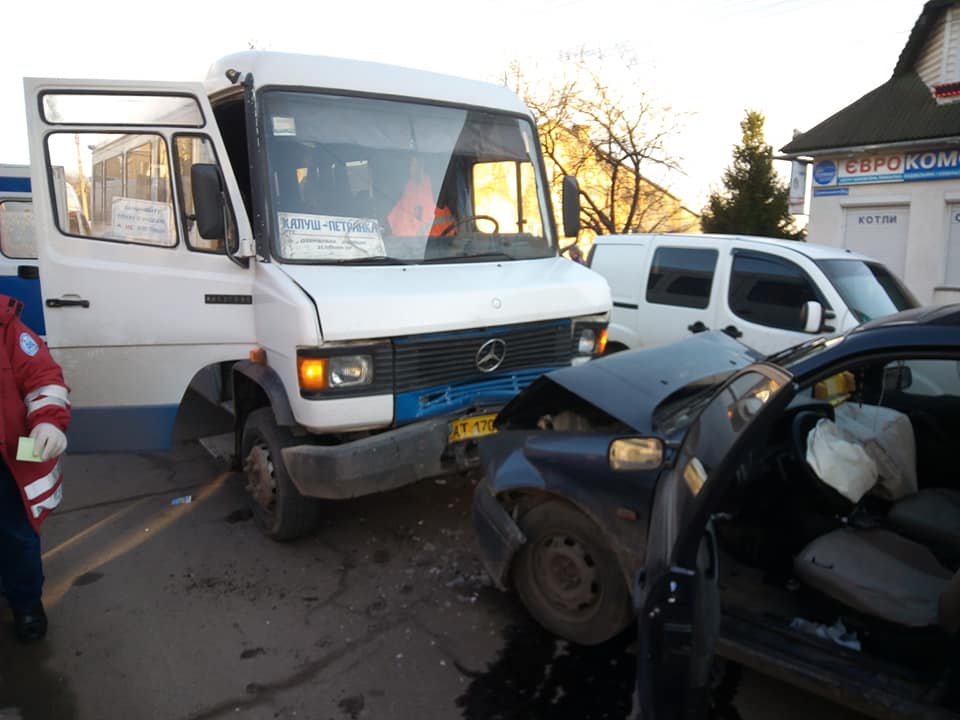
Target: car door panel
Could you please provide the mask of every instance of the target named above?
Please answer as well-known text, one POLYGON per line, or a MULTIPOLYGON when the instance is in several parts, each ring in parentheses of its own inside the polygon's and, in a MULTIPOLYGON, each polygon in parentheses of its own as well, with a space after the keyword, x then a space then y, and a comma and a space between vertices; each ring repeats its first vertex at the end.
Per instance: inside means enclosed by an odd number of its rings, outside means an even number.
POLYGON ((810 339, 811 335, 803 331, 802 310, 805 300, 817 300, 826 308, 831 306, 822 291, 806 271, 798 263, 774 253, 751 250, 734 250, 730 255, 725 277, 729 288, 718 307, 718 326, 740 334, 738 339, 766 355, 810 339))
POLYGON ((708 403, 690 427, 673 467, 666 471, 659 482, 652 507, 646 566, 637 595, 641 659, 638 663, 638 696, 643 718, 703 717, 709 692, 709 673, 719 625, 718 562, 711 515, 751 446, 788 403, 794 392, 789 376, 780 369, 759 363, 734 376, 708 403))
POLYGON ((649 347, 674 341, 688 335, 716 329, 716 307, 722 296, 721 284, 718 279, 722 270, 718 264, 722 259, 719 249, 700 243, 695 248, 679 244, 661 244, 651 248, 649 265, 645 268, 638 315, 640 340, 643 345, 649 347))

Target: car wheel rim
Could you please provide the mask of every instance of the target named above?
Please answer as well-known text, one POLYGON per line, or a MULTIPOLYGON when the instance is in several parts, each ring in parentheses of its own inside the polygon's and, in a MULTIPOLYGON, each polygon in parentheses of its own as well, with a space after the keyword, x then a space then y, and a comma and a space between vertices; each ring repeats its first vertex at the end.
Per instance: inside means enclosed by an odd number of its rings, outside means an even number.
POLYGON ((568 618, 578 620, 593 612, 601 596, 598 567, 591 551, 576 538, 567 534, 554 534, 542 538, 533 549, 533 568, 535 584, 548 604, 568 618))
POLYGON ((248 454, 245 465, 247 476, 247 490, 256 503, 269 512, 273 512, 276 502, 276 483, 274 473, 274 467, 268 447, 265 442, 260 441, 253 446, 248 454))

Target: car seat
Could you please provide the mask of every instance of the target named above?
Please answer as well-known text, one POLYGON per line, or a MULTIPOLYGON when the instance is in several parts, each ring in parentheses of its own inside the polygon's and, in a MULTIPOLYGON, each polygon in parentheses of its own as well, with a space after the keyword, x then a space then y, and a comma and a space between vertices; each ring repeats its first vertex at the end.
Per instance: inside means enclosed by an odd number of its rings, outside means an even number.
POLYGON ((916 628, 938 626, 950 633, 956 633, 960 625, 960 572, 953 573, 941 565, 937 559, 926 547, 887 530, 878 528, 868 529, 845 527, 826 534, 809 543, 794 560, 794 572, 802 582, 849 607, 866 615, 907 627, 916 628))
POLYGON ((960 492, 944 488, 926 488, 895 503, 886 517, 890 527, 906 536, 928 545, 940 554, 953 559, 960 559, 960 492))

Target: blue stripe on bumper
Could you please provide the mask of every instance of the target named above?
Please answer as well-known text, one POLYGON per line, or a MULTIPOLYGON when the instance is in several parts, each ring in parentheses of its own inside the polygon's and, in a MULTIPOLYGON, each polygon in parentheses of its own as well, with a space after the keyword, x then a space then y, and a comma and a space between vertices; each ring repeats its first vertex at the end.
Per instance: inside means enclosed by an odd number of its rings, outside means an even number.
POLYGON ((498 407, 502 406, 541 375, 557 368, 535 368, 484 379, 473 383, 449 384, 419 389, 399 394, 395 398, 394 424, 399 425, 444 414, 454 414, 472 407, 498 407))

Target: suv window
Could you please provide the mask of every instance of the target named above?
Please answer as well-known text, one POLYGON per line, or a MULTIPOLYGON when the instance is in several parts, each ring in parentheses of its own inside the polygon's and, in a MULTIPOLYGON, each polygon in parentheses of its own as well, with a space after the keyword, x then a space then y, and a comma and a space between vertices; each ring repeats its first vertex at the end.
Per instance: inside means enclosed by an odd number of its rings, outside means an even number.
POLYGON ((806 273, 794 263, 779 257, 760 253, 737 253, 734 258, 729 293, 729 305, 733 313, 743 319, 753 323, 788 330, 803 331, 803 309, 806 302, 813 300, 821 302, 826 309, 827 304, 819 295, 806 273))
POLYGON ((646 302, 704 309, 708 306, 718 254, 714 249, 703 249, 660 247, 655 252, 647 283, 646 302))

